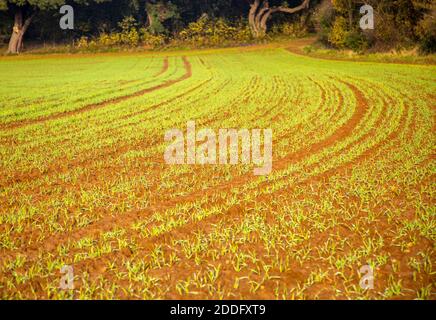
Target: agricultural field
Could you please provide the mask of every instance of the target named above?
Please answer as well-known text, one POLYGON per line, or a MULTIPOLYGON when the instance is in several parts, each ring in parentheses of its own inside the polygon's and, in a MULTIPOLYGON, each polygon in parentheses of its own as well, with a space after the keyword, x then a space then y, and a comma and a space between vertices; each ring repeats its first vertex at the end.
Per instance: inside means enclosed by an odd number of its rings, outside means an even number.
POLYGON ((0 299, 436 299, 436 264, 435 149, 436 66, 322 60, 299 55, 285 46, 266 46, 187 52, 0 57, 0 299), (168 165, 164 160, 165 132, 172 128, 186 128, 187 121, 196 121, 197 128, 271 128, 273 133, 273 170, 268 176, 253 176, 253 165, 168 165), (62 289, 60 283, 64 266, 70 266, 74 276, 74 288, 62 289), (369 266, 374 273, 373 289, 362 289, 362 266, 369 266))

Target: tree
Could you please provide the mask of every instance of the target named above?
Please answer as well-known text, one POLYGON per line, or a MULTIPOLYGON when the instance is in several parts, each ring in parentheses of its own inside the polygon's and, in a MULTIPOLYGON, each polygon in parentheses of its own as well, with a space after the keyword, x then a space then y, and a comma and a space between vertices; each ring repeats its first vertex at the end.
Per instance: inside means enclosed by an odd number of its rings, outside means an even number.
MULTIPOLYGON (((15 54, 21 52, 23 47, 24 36, 36 14, 40 10, 49 10, 57 8, 65 4, 66 0, 0 0, 0 10, 9 10, 13 15, 14 22, 7 52, 15 54)), ((75 0, 76 3, 86 4, 86 0, 75 0)), ((93 0, 97 2, 111 1, 109 0, 93 0)))
POLYGON ((351 30, 356 28, 356 24, 354 20, 354 14, 358 2, 360 1, 350 0, 332 0, 333 5, 336 11, 341 15, 345 17, 347 17, 348 29, 351 30))
POLYGON ((267 31, 267 23, 268 21, 274 13, 282 12, 283 13, 292 14, 300 11, 309 7, 310 0, 303 0, 302 3, 294 7, 290 7, 287 3, 277 6, 270 6, 270 5, 268 0, 248 0, 250 5, 249 16, 249 25, 252 32, 253 36, 257 38, 264 37, 267 31))
POLYGON ((146 9, 148 24, 148 29, 152 34, 165 33, 166 29, 163 24, 167 20, 179 17, 177 6, 171 2, 157 1, 146 1, 146 9))
POLYGON ((385 50, 402 45, 409 46, 420 40, 421 48, 423 52, 431 52, 436 47, 435 40, 435 34, 436 26, 434 17, 436 10, 435 0, 330 0, 333 7, 333 23, 329 24, 328 42, 336 47, 352 49, 358 51, 371 47, 381 50, 385 50), (369 5, 374 8, 375 30, 364 30, 360 28, 359 20, 361 19, 360 8, 364 5, 369 5))

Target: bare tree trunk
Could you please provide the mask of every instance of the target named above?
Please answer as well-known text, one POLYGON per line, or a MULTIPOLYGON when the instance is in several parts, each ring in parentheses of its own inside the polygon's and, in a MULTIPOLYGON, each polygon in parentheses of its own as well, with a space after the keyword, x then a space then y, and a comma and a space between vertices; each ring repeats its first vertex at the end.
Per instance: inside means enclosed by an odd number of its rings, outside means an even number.
POLYGON ((266 35, 267 29, 266 22, 269 17, 271 13, 271 10, 270 10, 268 1, 267 1, 263 3, 263 6, 259 11, 256 18, 256 23, 258 31, 259 37, 263 37, 266 35))
POLYGON ((256 14, 260 4, 260 0, 255 0, 254 2, 250 4, 249 19, 249 26, 253 36, 256 38, 259 37, 258 31, 256 23, 256 14))
POLYGON ((349 21, 349 29, 351 30, 355 29, 354 27, 354 23, 353 20, 354 20, 353 13, 353 1, 351 0, 349 0, 348 6, 349 5, 348 11, 349 21))
POLYGON ((290 14, 295 13, 309 7, 310 0, 305 0, 298 6, 291 8, 286 6, 270 7, 268 0, 251 0, 250 4, 249 21, 249 25, 251 30, 254 37, 259 38, 264 37, 267 32, 267 23, 269 19, 274 13, 279 12, 288 13, 290 14))
POLYGON ((146 12, 147 16, 147 21, 149 30, 153 30, 153 26, 154 22, 152 15, 149 12, 149 11, 146 12))
POLYGON ((20 38, 22 39, 21 34, 22 36, 23 19, 23 15, 21 10, 17 10, 15 14, 14 24, 11 37, 9 42, 8 53, 18 53, 22 46, 22 43, 20 43, 20 38))
POLYGON ((35 14, 35 13, 30 16, 23 22, 23 11, 21 8, 17 8, 14 19, 14 24, 9 44, 7 53, 16 54, 20 53, 23 48, 23 44, 24 36, 35 14))

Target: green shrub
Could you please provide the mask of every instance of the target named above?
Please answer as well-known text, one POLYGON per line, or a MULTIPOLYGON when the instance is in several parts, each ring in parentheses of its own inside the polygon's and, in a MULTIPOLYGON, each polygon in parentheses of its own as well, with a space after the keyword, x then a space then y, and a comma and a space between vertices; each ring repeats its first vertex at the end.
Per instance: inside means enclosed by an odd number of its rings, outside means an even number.
POLYGON ((328 37, 328 41, 334 46, 340 48, 345 48, 345 44, 348 33, 347 26, 347 21, 344 17, 340 16, 337 16, 333 24, 332 28, 328 37))
POLYGON ((205 15, 196 21, 189 24, 186 28, 181 31, 173 42, 182 44, 186 44, 193 47, 205 47, 224 46, 229 44, 242 43, 248 42, 251 38, 251 33, 247 25, 242 23, 231 24, 223 19, 212 20, 208 18, 209 17, 205 15))
POLYGON ((105 50, 111 48, 123 47, 128 48, 134 48, 142 45, 153 48, 159 47, 165 44, 166 38, 162 35, 153 35, 145 28, 137 29, 137 25, 136 20, 132 17, 126 17, 118 24, 121 29, 121 32, 101 33, 97 38, 89 40, 86 36, 79 39, 75 46, 79 49, 96 50, 105 50))
POLYGON ((367 38, 362 34, 358 32, 350 32, 346 34, 344 41, 344 46, 347 48, 352 50, 356 52, 361 52, 367 49, 369 45, 367 38))
POLYGON ((88 37, 83 36, 75 43, 75 47, 77 47, 79 49, 84 49, 88 48, 89 43, 88 38, 88 37))
POLYGON ((274 26, 272 29, 272 33, 275 34, 285 35, 286 36, 296 38, 301 38, 307 36, 309 32, 307 25, 302 19, 301 21, 282 23, 284 24, 274 26))
MULTIPOLYGON (((212 20, 205 15, 196 21, 191 23, 171 40, 171 46, 210 47, 223 46, 248 43, 252 38, 250 30, 247 24, 243 21, 232 24, 223 19, 212 20)), ((162 34, 152 34, 148 28, 136 28, 136 22, 132 17, 127 17, 118 25, 122 30, 121 32, 103 33, 94 39, 90 39, 83 37, 75 44, 76 48, 80 49, 95 50, 122 47, 132 48, 141 45, 148 47, 155 48, 161 47, 168 43, 168 38, 162 34)))
POLYGON ((165 36, 157 34, 155 35, 151 33, 145 28, 141 28, 139 31, 140 37, 140 42, 141 44, 152 48, 156 48, 161 47, 165 44, 167 40, 165 36))
POLYGON ((428 34, 421 39, 419 47, 419 50, 421 54, 431 54, 436 53, 436 36, 433 34, 428 34))
POLYGON ((131 29, 130 31, 122 32, 120 35, 121 40, 121 44, 124 45, 131 47, 135 47, 138 46, 139 42, 139 34, 137 30, 135 29, 131 29))
POLYGON ((124 19, 120 22, 118 24, 122 31, 122 33, 127 33, 131 31, 132 30, 136 30, 138 25, 135 18, 131 16, 126 16, 128 17, 124 17, 124 19))
POLYGON ((355 31, 348 31, 348 24, 347 19, 341 16, 337 16, 335 20, 330 32, 328 39, 329 43, 335 47, 341 49, 350 49, 356 52, 361 52, 365 50, 369 47, 369 40, 364 34, 357 30, 355 31))

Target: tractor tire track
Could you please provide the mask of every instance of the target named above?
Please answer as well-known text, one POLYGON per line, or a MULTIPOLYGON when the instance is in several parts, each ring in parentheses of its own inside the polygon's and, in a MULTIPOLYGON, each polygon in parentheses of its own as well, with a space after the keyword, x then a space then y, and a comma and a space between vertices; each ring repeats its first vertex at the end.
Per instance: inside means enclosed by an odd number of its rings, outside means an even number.
POLYGON ((153 76, 155 77, 158 77, 163 74, 167 72, 169 68, 169 58, 167 57, 165 57, 163 61, 163 65, 161 70, 157 73, 153 76))

